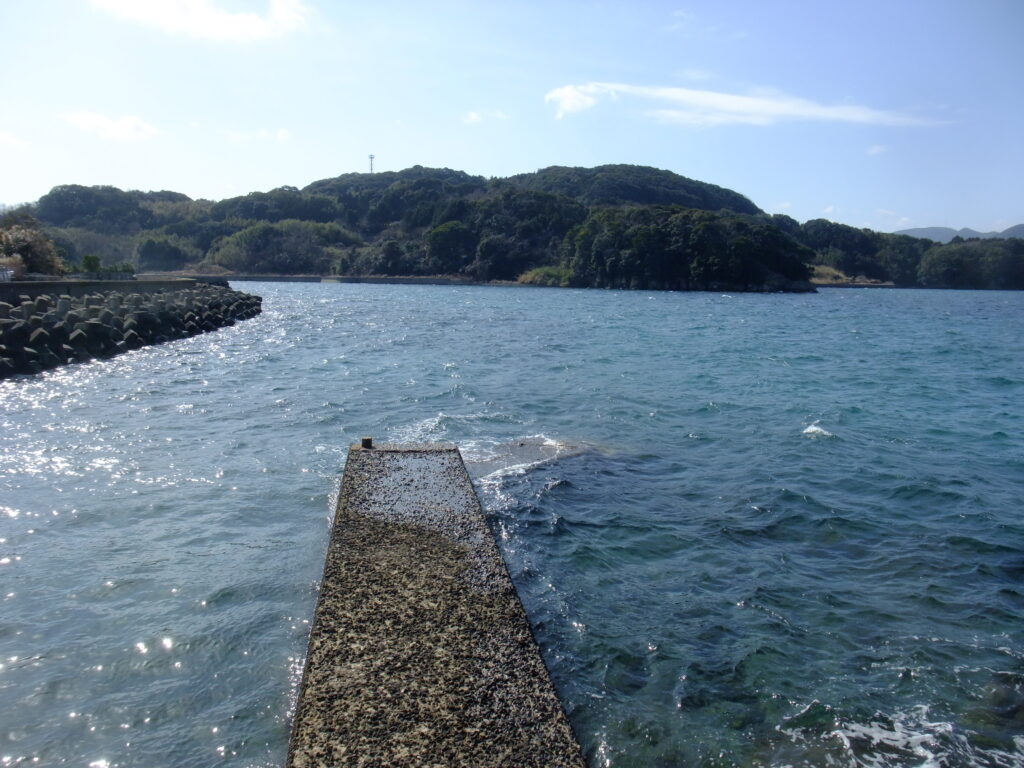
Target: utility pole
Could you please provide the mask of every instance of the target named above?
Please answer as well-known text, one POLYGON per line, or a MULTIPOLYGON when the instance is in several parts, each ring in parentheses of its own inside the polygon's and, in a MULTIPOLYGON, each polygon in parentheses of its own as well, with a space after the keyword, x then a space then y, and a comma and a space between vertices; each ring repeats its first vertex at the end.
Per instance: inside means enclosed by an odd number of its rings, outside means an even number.
POLYGON ((370 167, 370 171, 371 175, 374 172, 373 167, 373 162, 375 158, 375 154, 371 154, 369 155, 370 167))

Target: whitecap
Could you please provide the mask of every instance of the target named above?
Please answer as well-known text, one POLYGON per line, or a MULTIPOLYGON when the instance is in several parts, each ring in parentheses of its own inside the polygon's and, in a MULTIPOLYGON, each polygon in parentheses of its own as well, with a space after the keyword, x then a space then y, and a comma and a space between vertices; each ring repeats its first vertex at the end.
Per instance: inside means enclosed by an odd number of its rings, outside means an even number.
POLYGON ((471 475, 483 479, 497 480, 503 477, 516 474, 523 474, 533 468, 564 458, 586 452, 589 446, 557 440, 542 434, 537 434, 499 442, 470 441, 467 445, 461 446, 467 467, 471 475))
POLYGON ((817 421, 808 426, 803 430, 802 434, 812 438, 832 438, 836 435, 821 427, 817 421))
POLYGON ((832 735, 842 743, 849 754, 855 757, 858 765, 884 765, 913 763, 921 768, 938 768, 948 764, 951 757, 967 758, 967 764, 981 764, 983 757, 994 759, 994 765, 1020 765, 1015 756, 996 750, 986 750, 982 754, 970 743, 965 734, 958 732, 953 723, 930 719, 928 705, 919 705, 907 711, 898 711, 889 716, 878 714, 865 723, 842 722, 832 735), (1002 761, 1009 757, 1009 762, 1002 761))

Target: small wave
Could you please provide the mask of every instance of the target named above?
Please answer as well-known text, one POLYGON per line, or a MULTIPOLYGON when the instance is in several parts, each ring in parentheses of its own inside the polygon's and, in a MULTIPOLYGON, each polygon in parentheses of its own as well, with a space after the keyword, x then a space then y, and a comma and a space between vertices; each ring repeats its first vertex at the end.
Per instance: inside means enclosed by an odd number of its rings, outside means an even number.
POLYGON ((884 766, 917 764, 924 768, 936 768, 951 764, 1008 766, 1020 766, 1019 755, 997 748, 981 748, 975 744, 951 722, 930 719, 928 706, 922 705, 908 711, 895 713, 891 717, 879 714, 866 723, 844 722, 832 733, 844 746, 848 754, 857 766, 884 766))
POLYGON ((594 448, 585 444, 562 441, 541 434, 517 438, 503 442, 471 441, 460 447, 470 475, 483 480, 496 480, 512 474, 522 474, 536 467, 593 450, 594 448))
MULTIPOLYGON (((390 442, 403 443, 418 443, 449 442, 453 441, 453 434, 457 435, 479 424, 502 423, 513 423, 517 421, 512 415, 499 412, 483 412, 463 414, 451 414, 441 411, 434 416, 426 418, 414 423, 395 427, 389 430, 388 437, 390 442)), ((464 444, 460 439, 459 444, 462 449, 464 444)))
POLYGON ((950 765, 987 765, 1002 768, 1021 768, 1020 748, 1024 743, 1024 738, 1014 736, 1002 743, 979 743, 971 738, 972 734, 953 723, 931 716, 928 705, 921 705, 889 715, 878 712, 864 722, 845 720, 838 711, 815 700, 801 711, 781 723, 777 730, 804 750, 816 744, 818 749, 825 748, 825 764, 843 764, 858 768, 895 768, 914 764, 920 768, 939 768, 950 765), (832 751, 838 742, 839 754, 832 751))
POLYGON ((802 433, 803 434, 813 439, 822 439, 833 438, 836 436, 827 430, 818 425, 820 423, 816 421, 804 429, 802 433))

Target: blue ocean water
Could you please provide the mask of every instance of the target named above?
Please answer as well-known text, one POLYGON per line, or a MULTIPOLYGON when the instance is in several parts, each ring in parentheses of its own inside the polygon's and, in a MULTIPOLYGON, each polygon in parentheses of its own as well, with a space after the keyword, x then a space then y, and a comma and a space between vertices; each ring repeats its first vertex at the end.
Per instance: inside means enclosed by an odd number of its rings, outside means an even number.
POLYGON ((281 766, 345 450, 363 434, 384 441, 448 440, 460 444, 588 762, 594 766, 1023 766, 1024 756, 1024 293, 828 290, 810 296, 689 294, 516 288, 245 283, 237 286, 264 296, 264 315, 231 328, 102 361, 0 383, 0 765, 153 766, 281 766))

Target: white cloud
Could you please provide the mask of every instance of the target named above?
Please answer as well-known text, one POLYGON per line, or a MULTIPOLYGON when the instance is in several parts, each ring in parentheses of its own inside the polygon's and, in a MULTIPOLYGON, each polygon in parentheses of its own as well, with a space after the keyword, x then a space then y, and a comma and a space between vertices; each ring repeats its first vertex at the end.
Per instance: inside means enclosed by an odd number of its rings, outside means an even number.
POLYGON ((3 146, 15 148, 23 148, 27 146, 26 142, 25 142, 15 135, 8 132, 0 131, 0 146, 3 146))
POLYGON ((466 113, 462 118, 462 122, 468 125, 477 124, 487 120, 508 120, 509 116, 501 110, 474 110, 466 113))
POLYGON ((291 139, 291 134, 289 130, 284 128, 280 128, 275 132, 275 137, 278 142, 285 142, 291 139))
POLYGON ((932 123, 909 115, 850 104, 828 105, 778 93, 763 93, 748 95, 666 86, 639 86, 623 84, 593 82, 580 85, 568 85, 548 91, 544 101, 556 103, 556 119, 594 107, 603 98, 615 99, 622 95, 661 105, 646 113, 661 122, 697 126, 712 126, 730 124, 768 125, 789 120, 841 122, 880 125, 921 125, 932 123))
POLYGON ((119 141, 135 141, 149 138, 158 134, 158 129, 136 116, 123 116, 116 118, 112 118, 93 112, 82 111, 62 115, 63 118, 84 132, 91 133, 105 139, 119 141))
POLYGON ((821 213, 829 215, 835 213, 836 209, 835 205, 830 204, 823 209, 821 213))
POLYGON ((884 145, 872 145, 866 148, 865 153, 868 156, 877 156, 890 151, 891 147, 884 145))
POLYGON ((237 42, 250 42, 280 36, 303 26, 310 11, 298 0, 269 0, 269 8, 265 14, 228 11, 217 7, 212 0, 91 0, 93 7, 121 19, 135 22, 171 33, 190 37, 237 42))
MULTIPOLYGON (((565 115, 589 109, 597 104, 597 96, 603 92, 597 83, 582 86, 565 86, 549 91, 545 96, 545 102, 555 102, 557 106, 556 119, 562 119, 565 115)), ((614 96, 614 90, 608 92, 614 96)))

